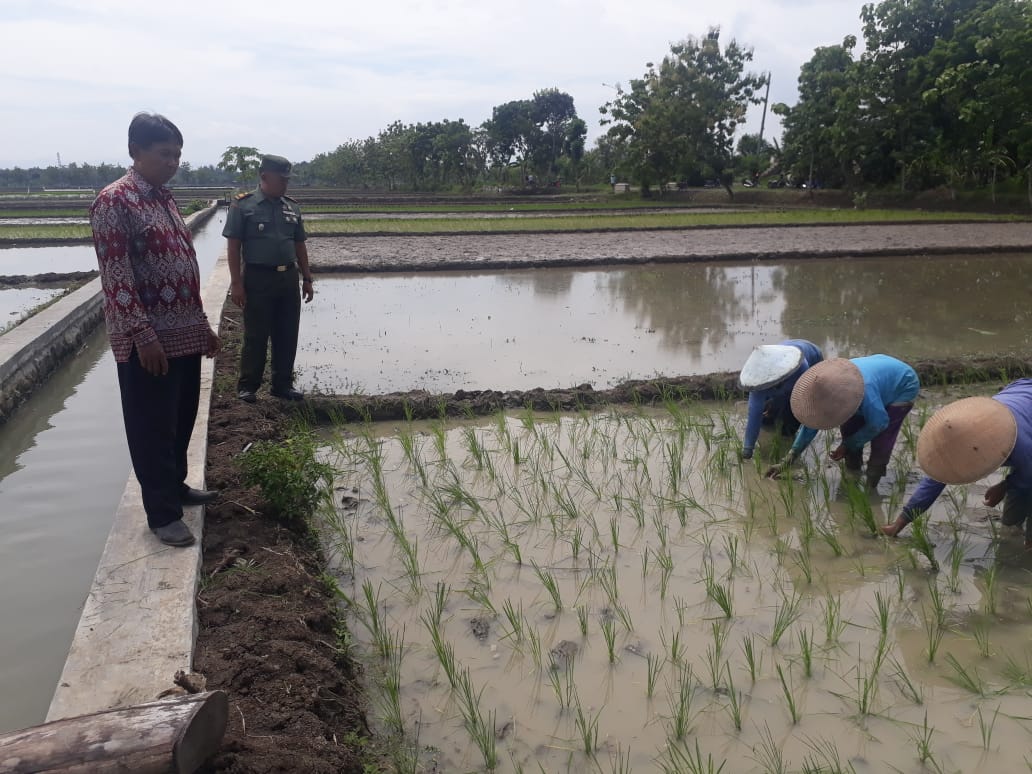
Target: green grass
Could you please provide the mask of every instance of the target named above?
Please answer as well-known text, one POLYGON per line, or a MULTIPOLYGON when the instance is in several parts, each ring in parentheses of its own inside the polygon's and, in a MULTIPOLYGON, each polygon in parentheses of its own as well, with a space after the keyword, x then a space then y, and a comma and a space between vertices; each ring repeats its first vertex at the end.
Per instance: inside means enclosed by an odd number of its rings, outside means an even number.
POLYGON ((38 209, 4 209, 0 208, 0 219, 9 218, 82 217, 88 216, 88 208, 87 206, 72 208, 38 209))
POLYGON ((822 209, 777 210, 772 209, 714 213, 687 213, 683 212, 549 217, 521 219, 482 219, 462 217, 430 219, 381 218, 309 221, 305 227, 310 234, 346 235, 379 233, 402 234, 441 234, 463 232, 528 232, 675 229, 717 227, 880 223, 919 221, 928 222, 948 222, 957 220, 1022 221, 1022 217, 963 213, 904 210, 846 210, 822 209))
POLYGON ((86 224, 68 224, 17 226, 4 225, 0 222, 0 241, 12 241, 34 239, 40 240, 44 239, 53 240, 79 240, 90 239, 92 235, 91 227, 86 224))

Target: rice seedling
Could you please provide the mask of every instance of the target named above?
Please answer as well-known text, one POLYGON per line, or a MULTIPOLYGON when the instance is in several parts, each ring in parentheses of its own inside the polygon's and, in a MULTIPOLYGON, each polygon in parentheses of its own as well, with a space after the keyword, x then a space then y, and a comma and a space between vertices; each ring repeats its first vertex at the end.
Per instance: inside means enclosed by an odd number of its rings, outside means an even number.
POLYGON ((690 729, 692 716, 691 709, 695 691, 693 670, 691 664, 680 666, 675 693, 670 696, 670 706, 671 714, 669 730, 669 734, 672 739, 679 741, 684 739, 690 729))
POLYGON ((984 603, 984 608, 986 615, 993 616, 997 615, 998 596, 999 564, 994 561, 989 566, 983 574, 983 579, 985 584, 984 603))
POLYGON ((743 637, 743 641, 742 648, 752 683, 756 682, 757 673, 762 669, 762 652, 758 652, 755 646, 754 635, 750 635, 743 637))
POLYGON ((717 583, 710 574, 705 580, 705 583, 707 596, 721 609, 726 619, 731 619, 733 616, 733 593, 728 585, 717 583))
POLYGON ((561 667, 554 665, 548 670, 549 682, 555 694, 561 711, 565 710, 571 707, 576 696, 576 688, 574 677, 573 660, 569 660, 561 667))
POLYGON ((685 652, 685 647, 682 641, 680 630, 676 630, 668 637, 664 629, 660 629, 660 638, 666 650, 668 660, 673 663, 679 664, 684 660, 685 652))
POLYGON ((842 480, 849 510, 850 521, 854 523, 858 522, 872 535, 879 534, 879 527, 871 505, 869 494, 858 482, 848 479, 842 480))
POLYGON ((1002 674, 1008 681, 1011 687, 1032 687, 1032 660, 1027 653, 1024 657, 1025 659, 1023 664, 1018 662, 1011 653, 1005 653, 1004 657, 1006 662, 1002 670, 1002 674))
POLYGON ((970 671, 958 662, 959 661, 949 652, 944 659, 953 671, 953 675, 947 677, 955 683, 966 690, 979 696, 984 696, 986 692, 986 688, 977 667, 972 667, 970 671))
POLYGON ((816 525, 817 533, 820 537, 831 550, 833 554, 836 558, 844 556, 845 550, 838 537, 835 526, 830 519, 824 519, 816 525))
POLYGON ((927 712, 926 711, 921 728, 911 733, 911 739, 915 744, 918 760, 923 765, 931 766, 937 773, 942 771, 932 752, 932 738, 935 731, 934 727, 929 727, 928 724, 927 712))
POLYGON ((803 741, 812 752, 804 760, 802 768, 803 774, 856 774, 856 770, 852 764, 847 761, 843 764, 837 747, 834 740, 823 738, 814 739, 807 737, 803 741))
POLYGON ((575 708, 575 724, 581 738, 583 752, 590 758, 595 758, 595 753, 598 743, 598 723, 602 708, 593 715, 584 713, 582 706, 578 699, 575 708))
POLYGON ((510 630, 506 633, 505 638, 511 639, 515 645, 519 646, 525 640, 525 629, 524 625, 525 621, 522 602, 520 602, 518 608, 514 608, 511 599, 506 599, 502 606, 502 611, 510 630))
POLYGON ((586 605, 579 605, 575 607, 579 629, 582 637, 588 637, 588 629, 589 611, 586 605))
POLYGON ((925 557, 932 572, 938 572, 939 568, 938 562, 935 556, 934 547, 928 536, 926 523, 926 519, 915 519, 911 524, 911 544, 919 553, 925 557))
POLYGON ((633 774, 631 764, 630 748, 625 752, 622 747, 622 744, 618 743, 616 750, 610 752, 609 761, 609 771, 613 774, 633 774))
POLYGON ((877 677, 879 662, 875 663, 870 672, 862 668, 862 664, 858 662, 857 675, 857 690, 855 701, 858 714, 863 718, 873 713, 875 699, 877 695, 879 683, 877 677))
POLYGON ((761 738, 759 744, 753 747, 753 759, 762 769, 767 774, 786 774, 788 770, 781 745, 775 741, 768 725, 764 723, 764 729, 760 734, 761 738))
POLYGON ((467 667, 462 673, 459 680, 459 703, 467 730, 480 751, 487 769, 492 770, 496 768, 498 763, 496 744, 496 715, 493 709, 485 716, 480 707, 482 692, 475 689, 469 670, 467 667))
POLYGON ((809 550, 804 543, 802 548, 795 551, 793 561, 803 575, 807 585, 811 585, 813 578, 813 568, 812 559, 809 550))
POLYGON ((694 750, 688 749, 676 744, 668 745, 664 751, 666 758, 656 760, 664 774, 721 774, 726 764, 726 760, 717 765, 710 752, 704 758, 696 738, 694 750))
POLYGON ((777 663, 776 670, 783 692, 787 709, 788 709, 793 725, 797 724, 800 718, 799 707, 791 677, 791 669, 789 666, 789 675, 787 680, 781 665, 777 663))
POLYGON ((599 617, 601 627, 606 645, 608 655, 609 663, 612 664, 616 662, 615 649, 616 628, 614 619, 610 615, 602 614, 599 617))
POLYGON ((813 630, 802 630, 797 631, 797 637, 800 649, 800 657, 803 665, 804 677, 810 679, 813 673, 813 630))
POLYGON ((614 555, 619 554, 620 544, 619 540, 620 532, 620 527, 618 518, 614 515, 609 521, 611 542, 614 555))
POLYGON ((647 678, 647 682, 646 697, 652 698, 659 675, 665 662, 665 659, 653 653, 646 654, 647 678))
POLYGON ((555 611, 560 612, 563 608, 561 594, 556 580, 553 574, 547 570, 542 570, 536 562, 532 562, 532 566, 536 575, 544 588, 548 593, 552 600, 555 611))
POLYGON ((975 640, 979 650, 980 655, 984 658, 989 658, 991 650, 989 629, 985 622, 979 621, 972 624, 971 629, 972 635, 975 640))
POLYGON ((965 552, 965 547, 961 540, 954 540, 948 556, 949 562, 949 572, 946 580, 947 588, 952 594, 960 594, 960 572, 965 552))
POLYGON ((993 732, 1000 709, 1000 705, 998 704, 990 720, 988 722, 983 716, 981 705, 977 709, 979 726, 983 749, 987 751, 990 749, 993 732))
POLYGON ((782 603, 776 607, 774 620, 769 641, 770 647, 776 647, 784 634, 800 614, 801 596, 793 591, 790 596, 786 596, 782 592, 782 603))
MULTIPOLYGON (((924 614, 923 617, 924 629, 926 636, 926 646, 925 653, 929 663, 934 663, 945 630, 937 616, 924 614)), ((921 612, 925 613, 924 605, 921 612)))
POLYGON ((893 656, 892 661, 894 669, 893 675, 896 681, 897 686, 901 692, 916 704, 920 705, 923 704, 924 698, 923 690, 919 683, 915 685, 909 676, 903 664, 893 656))
POLYGON ((741 705, 742 695, 740 691, 736 690, 733 679, 730 663, 726 661, 725 666, 727 677, 729 702, 727 706, 727 710, 731 718, 736 731, 740 732, 742 729, 742 720, 741 705))
POLYGON ((838 643, 839 639, 845 628, 846 624, 841 615, 841 596, 833 596, 829 593, 821 603, 822 618, 824 625, 825 645, 829 646, 838 643))
POLYGON ((673 596, 673 602, 676 616, 677 616, 679 627, 683 628, 685 624, 685 618, 688 606, 688 602, 684 597, 673 596))

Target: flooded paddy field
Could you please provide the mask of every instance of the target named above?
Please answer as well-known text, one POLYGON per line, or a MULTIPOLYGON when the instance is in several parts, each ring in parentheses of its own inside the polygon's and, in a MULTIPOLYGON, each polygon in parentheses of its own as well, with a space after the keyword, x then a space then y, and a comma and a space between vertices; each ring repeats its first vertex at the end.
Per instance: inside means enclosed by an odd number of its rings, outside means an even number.
POLYGON ((66 288, 58 287, 23 287, 7 288, 0 286, 0 334, 11 328, 27 316, 39 306, 55 299, 66 292, 66 288))
POLYGON ((826 461, 833 434, 822 434, 793 479, 764 480, 765 460, 738 461, 741 405, 681 403, 672 395, 664 408, 548 415, 521 412, 478 422, 454 420, 374 426, 334 437, 325 452, 336 471, 333 508, 321 529, 349 608, 355 652, 365 662, 381 727, 405 734, 426 770, 449 771, 726 771, 972 771, 984 765, 1022 771, 1027 766, 1032 667, 1027 645, 1032 633, 1031 561, 1015 531, 997 526, 980 502, 988 481, 951 489, 932 510, 926 541, 872 538, 870 525, 893 517, 915 483, 914 451, 918 425, 945 396, 939 393, 910 417, 888 477, 869 496, 826 461))
POLYGON ((688 263, 614 267, 365 275, 318 275, 316 300, 303 308, 298 366, 303 387, 329 393, 378 393, 424 389, 434 392, 479 389, 520 389, 566 387, 587 382, 599 389, 625 379, 738 370, 755 344, 797 336, 814 340, 828 355, 857 356, 881 351, 905 359, 1026 354, 1030 348, 1028 295, 1032 287, 1032 253, 1014 254, 737 263, 688 263))
POLYGON ((97 265, 96 255, 92 244, 74 244, 76 245, 0 247, 0 275, 21 275, 58 274, 96 270, 97 265))

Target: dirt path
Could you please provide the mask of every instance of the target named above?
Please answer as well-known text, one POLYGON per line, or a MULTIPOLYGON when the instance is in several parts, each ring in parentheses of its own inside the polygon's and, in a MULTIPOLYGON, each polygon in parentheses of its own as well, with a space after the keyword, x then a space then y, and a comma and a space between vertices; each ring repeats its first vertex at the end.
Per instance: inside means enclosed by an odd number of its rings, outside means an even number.
POLYGON ((1007 223, 962 223, 910 225, 812 226, 683 229, 679 230, 532 234, 417 236, 313 237, 308 242, 310 256, 317 271, 364 272, 372 271, 479 270, 521 267, 643 263, 654 261, 687 261, 808 258, 871 255, 956 254, 1032 251, 1032 222, 1007 223))

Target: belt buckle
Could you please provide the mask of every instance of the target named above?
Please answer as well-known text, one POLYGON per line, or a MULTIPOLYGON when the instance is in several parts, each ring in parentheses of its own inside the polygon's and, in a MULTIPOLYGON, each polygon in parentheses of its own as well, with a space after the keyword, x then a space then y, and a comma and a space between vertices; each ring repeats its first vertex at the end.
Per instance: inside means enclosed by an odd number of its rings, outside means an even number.
POLYGON ((284 272, 289 268, 285 265, 279 265, 277 266, 276 267, 276 271, 279 272, 284 272))

